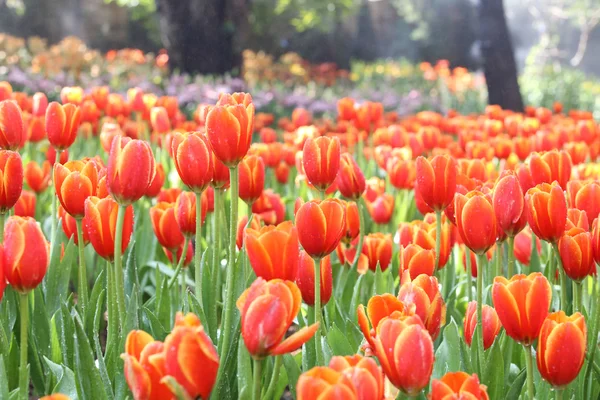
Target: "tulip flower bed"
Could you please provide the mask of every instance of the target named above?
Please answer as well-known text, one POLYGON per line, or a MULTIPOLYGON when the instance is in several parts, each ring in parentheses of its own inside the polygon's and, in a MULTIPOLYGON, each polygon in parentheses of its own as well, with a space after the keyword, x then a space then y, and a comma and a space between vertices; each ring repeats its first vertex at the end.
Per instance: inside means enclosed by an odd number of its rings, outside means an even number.
POLYGON ((0 399, 92 399, 334 399, 449 398, 498 399, 597 398, 600 393, 599 342, 600 290, 595 267, 600 260, 600 165, 594 163, 600 153, 599 129, 589 112, 529 107, 524 115, 489 106, 482 115, 441 114, 426 111, 403 118, 384 112, 383 104, 340 99, 335 120, 313 118, 307 109, 296 108, 289 119, 256 112, 250 93, 221 94, 216 104, 200 105, 189 121, 174 100, 131 88, 124 97, 104 87, 62 89, 60 102, 49 102, 44 92, 28 97, 0 81, 0 296, 0 399))

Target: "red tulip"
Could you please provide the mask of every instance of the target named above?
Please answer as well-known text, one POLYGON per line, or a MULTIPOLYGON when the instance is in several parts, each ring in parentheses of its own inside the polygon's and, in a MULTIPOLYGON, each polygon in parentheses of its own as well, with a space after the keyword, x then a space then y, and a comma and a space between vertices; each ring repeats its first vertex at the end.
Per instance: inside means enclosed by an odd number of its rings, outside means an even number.
POLYGON ((421 197, 427 205, 436 211, 442 211, 453 201, 456 190, 456 173, 457 167, 455 159, 445 155, 435 156, 430 162, 423 157, 418 157, 416 163, 416 175, 417 177, 415 191, 418 191, 421 197))
MULTIPOLYGON (((502 326, 495 309, 487 305, 483 305, 482 308, 483 343, 486 350, 492 345, 502 326)), ((477 325, 477 314, 476 310, 477 306, 477 301, 471 301, 468 305, 464 320, 464 331, 465 341, 469 347, 471 345, 475 329, 477 325)))
POLYGON ((53 177, 56 193, 59 200, 64 209, 71 215, 76 218, 82 218, 84 214, 85 201, 88 197, 96 195, 99 177, 99 167, 93 159, 86 162, 82 161, 70 161, 63 165, 58 163, 54 165, 54 172, 53 177))
POLYGON ((327 199, 322 201, 313 200, 302 205, 296 214, 296 223, 300 243, 306 252, 313 257, 321 258, 331 253, 336 248, 345 232, 345 208, 339 200, 331 199, 327 199))
POLYGON ((239 197, 248 204, 251 204, 259 198, 264 188, 265 182, 265 167, 262 158, 254 155, 249 155, 242 160, 239 165, 239 197))
POLYGON ((23 183, 23 166, 19 153, 7 150, 0 150, 0 213, 4 214, 15 205, 21 195, 23 183))
POLYGON ((337 177, 338 188, 340 192, 344 197, 357 201, 366 190, 366 185, 365 178, 363 173, 351 154, 347 153, 342 153, 340 161, 340 168, 337 177))
POLYGON ((327 137, 323 136, 316 139, 308 138, 304 144, 303 153, 303 162, 304 172, 309 182, 318 189, 324 192, 334 182, 338 174, 340 167, 340 143, 338 138, 327 137))
POLYGON ((174 163, 178 173, 183 183, 189 187, 191 191, 198 193, 202 192, 210 183, 213 178, 213 171, 212 154, 210 144, 207 138, 203 133, 195 132, 186 135, 181 133, 176 133, 171 144, 171 150, 174 163))
POLYGON ((16 102, 12 100, 0 101, 0 148, 7 150, 18 150, 25 141, 24 134, 25 132, 22 113, 20 108, 16 102))
POLYGON ((592 234, 588 231, 575 227, 565 232, 558 243, 559 254, 562 261, 562 267, 569 278, 577 281, 581 281, 590 274, 594 266, 594 262, 592 246, 592 234))
POLYGON ((128 138, 118 136, 113 139, 108 161, 107 178, 107 185, 110 193, 119 204, 126 205, 133 203, 142 197, 146 192, 154 177, 155 171, 155 162, 150 145, 146 142, 139 140, 132 140, 128 138))
POLYGON ((497 233, 496 218, 493 207, 489 198, 481 192, 477 191, 473 191, 464 196, 457 193, 455 203, 456 222, 459 234, 467 247, 477 254, 483 254, 495 244, 497 233))
MULTIPOLYGON (((175 206, 175 218, 178 226, 182 234, 187 237, 190 238, 196 234, 196 194, 192 192, 182 192, 178 197, 175 206)), ((201 199, 201 223, 204 225, 208 208, 208 201, 206 197, 202 196, 201 199)))
MULTIPOLYGON (((114 258, 115 237, 118 209, 118 204, 110 197, 103 198, 93 197, 89 197, 85 202, 85 220, 84 228, 89 236, 89 240, 97 253, 102 257, 110 261, 114 258)), ((124 253, 130 241, 133 230, 133 206, 127 206, 125 213, 122 237, 122 253, 124 253)))
POLYGON ((47 106, 45 117, 45 123, 47 135, 51 145, 55 148, 62 151, 70 147, 75 141, 80 122, 80 108, 72 104, 61 105, 56 102, 52 102, 47 106))
POLYGON ((529 163, 529 169, 534 182, 537 185, 545 183, 551 184, 553 181, 557 181, 561 188, 566 189, 567 183, 570 179, 571 175, 572 163, 571 158, 567 152, 554 150, 541 155, 534 153, 531 157, 529 163))
POLYGON ((34 218, 36 209, 36 198, 35 193, 31 192, 32 191, 23 190, 17 202, 14 207, 14 215, 24 217, 29 217, 34 218))
POLYGON ((250 229, 246 229, 244 242, 250 263, 257 276, 267 280, 280 279, 292 281, 296 279, 298 268, 299 247, 297 230, 291 221, 286 221, 276 226, 272 225, 263 227, 258 230, 250 229))
POLYGON ((175 204, 162 202, 150 208, 150 215, 154 232, 161 246, 173 251, 177 249, 184 241, 184 237, 180 230, 175 218, 175 204))
POLYGON ((543 240, 553 243, 557 241, 561 237, 565 230, 567 215, 567 209, 565 197, 563 191, 555 181, 552 185, 546 183, 538 185, 528 191, 525 197, 527 217, 529 225, 536 236, 543 240))
POLYGON ((513 237, 521 231, 527 223, 526 219, 524 197, 518 178, 513 174, 507 174, 496 183, 493 194, 493 206, 497 222, 501 230, 508 236, 513 237))
MULTIPOLYGON (((298 271, 295 280, 297 285, 301 292, 303 301, 310 306, 314 306, 315 300, 315 286, 314 279, 315 275, 314 270, 315 265, 313 259, 302 249, 299 254, 298 267, 298 271)), ((327 305, 331 297, 333 288, 332 275, 332 270, 330 256, 326 256, 320 260, 320 298, 321 306, 327 305)))

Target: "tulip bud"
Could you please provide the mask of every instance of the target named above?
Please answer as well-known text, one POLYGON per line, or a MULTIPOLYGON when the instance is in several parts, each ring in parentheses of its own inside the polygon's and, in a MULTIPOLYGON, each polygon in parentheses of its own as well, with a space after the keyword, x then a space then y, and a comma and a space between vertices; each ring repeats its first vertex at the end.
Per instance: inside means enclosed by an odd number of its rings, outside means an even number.
POLYGON ((525 198, 527 217, 528 222, 533 232, 541 239, 553 243, 557 241, 561 237, 565 230, 567 215, 567 209, 565 197, 563 191, 555 181, 552 185, 545 183, 539 185, 527 191, 525 198))
POLYGON ((56 193, 59 200, 64 209, 71 215, 76 218, 82 218, 84 214, 85 201, 88 197, 96 195, 98 183, 98 178, 99 168, 95 161, 90 160, 86 162, 80 161, 69 161, 65 165, 59 164, 55 164, 53 177, 56 193))
POLYGON ((264 188, 265 182, 265 167, 262 158, 254 155, 249 155, 242 160, 239 165, 239 197, 248 204, 250 205, 260 197, 264 188))
POLYGON ((24 127, 23 118, 21 110, 15 101, 11 100, 5 100, 0 102, 0 148, 7 150, 17 150, 24 142, 24 127))
MULTIPOLYGON (((301 292, 303 301, 310 306, 314 306, 315 300, 314 279, 315 275, 314 270, 315 266, 314 261, 303 249, 299 252, 298 269, 297 275, 295 279, 297 285, 301 292)), ((321 306, 326 305, 331 297, 333 288, 332 275, 332 270, 330 256, 326 256, 320 260, 320 296, 321 306)))
POLYGON ((529 163, 529 168, 533 181, 537 185, 544 183, 550 184, 556 180, 561 188, 566 189, 567 183, 570 179, 571 175, 572 163, 571 158, 567 152, 563 151, 552 150, 541 155, 535 152, 531 157, 529 163))
POLYGON ((155 166, 155 174, 153 179, 145 192, 145 196, 152 198, 156 197, 160 192, 164 184, 166 177, 163 165, 158 162, 155 166))
POLYGON ((385 224, 389 223, 393 214, 395 204, 395 200, 394 196, 389 193, 383 193, 375 198, 373 201, 366 201, 367 209, 373 220, 377 224, 385 224))
POLYGON ((590 274, 594 266, 594 262, 592 246, 592 236, 589 231, 575 227, 566 232, 561 238, 558 243, 559 254, 562 261, 562 266, 568 277, 576 281, 581 281, 590 274))
POLYGON ((23 166, 19 153, 7 150, 0 150, 0 213, 4 214, 15 205, 21 195, 23 183, 23 166))
POLYGON ((263 227, 258 230, 252 229, 246 229, 244 241, 249 260, 252 267, 257 276, 267 280, 278 279, 293 281, 296 277, 298 269, 298 258, 299 252, 298 235, 296 227, 290 221, 286 221, 276 226, 272 225, 263 227))
POLYGON ((155 162, 150 145, 146 142, 117 136, 113 140, 108 160, 107 179, 107 185, 110 193, 119 204, 128 205, 140 199, 146 192, 154 177, 155 171, 155 162))
POLYGON ((526 219, 524 197, 518 178, 513 174, 507 174, 499 180, 495 186, 493 194, 493 206, 496 219, 500 229, 508 236, 513 237, 521 231, 527 223, 526 219))
POLYGON ((341 201, 333 199, 327 199, 322 201, 312 200, 302 205, 296 214, 296 224, 298 231, 298 236, 300 243, 306 252, 312 257, 322 258, 334 251, 346 231, 345 222, 345 208, 341 201))
MULTIPOLYGON (((482 310, 483 341, 484 347, 486 350, 492 345, 502 326, 495 309, 487 305, 483 305, 482 310)), ((475 329, 477 325, 477 314, 476 309, 477 305, 477 301, 471 301, 468 305, 464 320, 464 329, 465 341, 469 347, 471 345, 475 329)))
POLYGON ((368 268, 372 271, 376 272, 378 264, 382 271, 384 271, 389 267, 391 261, 393 250, 393 245, 391 235, 380 233, 372 233, 365 236, 362 250, 362 254, 366 255, 368 260, 368 268))
POLYGON ((425 327, 431 335, 432 340, 436 339, 440 332, 441 327, 445 325, 446 313, 446 305, 439 290, 437 278, 423 274, 418 276, 413 280, 411 280, 409 273, 405 272, 402 277, 402 281, 398 295, 398 299, 403 302, 406 307, 415 306, 415 314, 421 318, 425 327))
POLYGON ((462 399, 477 400, 489 400, 486 386, 481 384, 476 374, 470 375, 461 371, 459 372, 448 372, 440 380, 434 379, 432 382, 430 400, 462 399))
POLYGON ((171 126, 170 122, 169 117, 165 108, 163 107, 152 107, 150 114, 150 118, 151 126, 153 131, 159 134, 165 134, 171 130, 171 126))
POLYGON ((415 162, 412 160, 405 160, 399 157, 392 157, 387 163, 386 168, 392 185, 398 189, 403 190, 411 190, 414 188, 416 177, 416 171, 415 162))
POLYGON ((45 117, 45 123, 48 140, 53 147, 59 150, 64 150, 70 147, 74 142, 77 136, 77 132, 80 124, 80 108, 72 104, 61 105, 56 102, 52 102, 47 106, 45 117))
POLYGON ((477 254, 483 254, 496 243, 497 232, 496 217, 489 197, 478 191, 472 191, 466 195, 457 194, 455 201, 455 210, 457 229, 463 241, 471 250, 477 254))
POLYGON ((193 192, 198 193, 202 192, 209 184, 213 176, 212 156, 209 142, 205 135, 198 132, 185 135, 180 133, 176 133, 171 144, 171 150, 175 166, 181 179, 193 192))
POLYGON ((415 191, 418 191, 425 203, 435 211, 442 211, 451 203, 454 198, 454 194, 456 191, 456 173, 457 167, 454 158, 444 155, 434 157, 430 162, 423 157, 418 157, 416 163, 416 171, 417 181, 415 191))
MULTIPOLYGON (((89 237, 89 240, 97 253, 102 257, 110 261, 114 258, 115 237, 116 227, 116 217, 118 210, 118 204, 110 197, 103 198, 93 197, 88 197, 85 202, 85 206, 84 229, 89 237)), ((133 230, 133 208, 131 205, 126 208, 123 226, 122 241, 122 253, 124 253, 130 241, 133 230)))
POLYGON ((357 201, 366 190, 366 185, 365 178, 363 173, 351 154, 347 153, 342 153, 340 161, 340 166, 337 178, 338 187, 340 192, 344 197, 357 201))
POLYGON ((161 202, 150 208, 150 215, 154 232, 160 245, 174 252, 184 241, 184 237, 176 221, 175 212, 175 204, 171 203, 161 202))
MULTIPOLYGON (((187 237, 190 238, 196 234, 196 194, 192 192, 182 192, 177 199, 175 206, 175 218, 178 226, 182 234, 187 237)), ((208 200, 203 195, 201 198, 201 223, 204 225, 208 208, 208 200)))
POLYGON ((44 161, 41 168, 35 161, 31 161, 26 164, 24 172, 24 179, 27 184, 31 190, 38 194, 43 192, 49 185, 50 181, 50 176, 51 166, 48 161, 44 161))
POLYGON ((337 176, 340 168, 340 143, 338 138, 327 137, 323 136, 316 139, 308 138, 305 143, 303 149, 303 157, 302 161, 305 174, 310 184, 314 186, 319 190, 324 191, 333 183, 337 176))
POLYGON ((431 249, 424 249, 420 246, 416 244, 410 244, 406 247, 401 249, 399 256, 400 258, 400 264, 401 272, 408 271, 411 279, 415 279, 419 275, 424 274, 429 276, 433 275, 435 268, 435 250, 431 249))
POLYGON ((24 217, 28 217, 35 218, 36 204, 36 194, 30 191, 23 190, 17 202, 14 207, 14 215, 24 217))

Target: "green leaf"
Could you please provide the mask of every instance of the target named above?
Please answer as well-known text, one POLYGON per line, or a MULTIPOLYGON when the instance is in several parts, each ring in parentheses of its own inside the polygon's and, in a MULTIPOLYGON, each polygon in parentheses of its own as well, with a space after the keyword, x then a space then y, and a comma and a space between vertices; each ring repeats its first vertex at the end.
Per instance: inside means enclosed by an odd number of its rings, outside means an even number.
MULTIPOLYGON (((65 253, 61 260, 60 240, 56 237, 52 239, 53 247, 51 250, 51 258, 46 277, 45 292, 46 306, 49 314, 52 315, 59 309, 62 302, 67 296, 68 291, 69 279, 72 267, 76 259, 77 253, 77 247, 73 242, 72 238, 65 247, 65 253)), ((60 234, 60 229, 56 229, 56 235, 60 234)))
POLYGON ((58 316, 58 325, 59 337, 61 345, 63 361, 66 366, 73 369, 74 363, 74 338, 75 326, 74 328, 72 317, 64 303, 62 303, 60 311, 55 314, 58 316))
POLYGON ((51 349, 50 353, 51 357, 50 358, 53 362, 58 363, 63 363, 62 353, 58 331, 56 320, 57 312, 50 321, 51 330, 50 328, 50 337, 51 349))
POLYGON ((296 396, 296 385, 299 378, 302 372, 300 368, 300 364, 296 358, 290 354, 284 354, 283 357, 283 362, 288 378, 288 383, 294 399, 296 396))
POLYGON ((168 279, 163 278, 161 288, 157 297, 156 314, 157 317, 163 326, 170 327, 172 323, 171 310, 171 295, 170 291, 168 287, 168 279))
MULTIPOLYGON (((107 391, 108 398, 112 400, 113 398, 110 388, 112 387, 107 368, 103 356, 98 333, 99 331, 100 321, 103 314, 103 309, 102 307, 106 291, 102 290, 94 307, 96 311, 93 321, 93 342, 100 374, 105 387, 107 391)), ((90 301, 90 306, 93 306, 90 301)))
POLYGON ((34 302, 33 300, 32 308, 33 306, 31 331, 37 346, 38 351, 40 351, 42 355, 50 356, 50 335, 47 334, 50 332, 49 316, 47 315, 41 288, 37 287, 33 292, 34 302))
POLYGON ((74 318, 76 331, 75 342, 75 363, 77 372, 76 379, 77 387, 80 400, 104 400, 108 399, 99 371, 96 367, 93 353, 80 319, 77 314, 74 318))
POLYGON ((505 400, 511 400, 518 399, 521 393, 524 384, 526 380, 526 367, 520 371, 520 372, 515 379, 509 390, 506 395, 505 400))
MULTIPOLYGON (((2 399, 9 398, 9 383, 7 375, 7 373, 4 361, 4 357, 0 354, 0 398, 2 399)), ((16 369, 18 368, 13 368, 16 369)))
POLYGON ((75 380, 75 376, 72 370, 63 365, 60 365, 53 362, 46 357, 44 357, 44 361, 50 371, 54 377, 57 383, 51 390, 51 393, 60 393, 64 394, 68 396, 72 399, 77 399, 78 397, 76 384, 75 380))
POLYGON ((388 287, 386 280, 386 277, 384 273, 381 269, 380 263, 378 262, 376 267, 375 278, 375 293, 373 294, 379 294, 380 295, 386 293, 387 293, 388 287))
MULTIPOLYGON (((194 294, 190 291, 189 293, 188 291, 188 303, 190 306, 190 311, 199 317, 200 320, 202 324, 205 328, 207 327, 206 320, 206 316, 203 311, 198 300, 194 294)), ((217 342, 213 339, 213 343, 217 342)))
POLYGON ((250 398, 252 394, 253 382, 253 375, 251 357, 246 348, 243 340, 239 340, 238 347, 238 359, 237 372, 238 394, 240 399, 250 398))
POLYGON ((531 250, 532 248, 530 259, 530 264, 529 269, 530 273, 537 272, 541 272, 541 260, 539 255, 537 251, 537 240, 536 236, 533 232, 531 233, 532 239, 532 245, 531 250))
POLYGON ((482 382, 487 386, 487 390, 490 398, 495 399, 500 398, 502 393, 504 392, 504 361, 501 346, 499 340, 496 340, 489 350, 487 355, 482 382))
MULTIPOLYGON (((327 340, 333 352, 333 355, 340 356, 351 355, 356 353, 356 349, 353 348, 349 342, 345 334, 341 332, 335 323, 330 327, 330 328, 327 334, 327 340)), ((320 334, 317 331, 316 335, 320 334)))
POLYGON ((461 366, 461 350, 460 346, 461 340, 457 324, 455 322, 453 318, 443 331, 443 339, 435 354, 435 358, 436 360, 432 376, 433 379, 439 379, 448 372, 452 372, 459 371, 461 366))
POLYGON ((165 339, 169 332, 162 324, 158 319, 155 314, 146 307, 143 307, 143 311, 147 318, 151 327, 151 332, 153 337, 157 340, 163 341, 165 339))
POLYGON ((94 330, 95 315, 98 307, 102 307, 102 303, 99 302, 99 298, 105 286, 105 279, 104 277, 105 271, 101 270, 97 277, 88 302, 88 307, 86 311, 86 315, 84 319, 86 326, 86 330, 89 340, 91 341, 98 331, 94 330))

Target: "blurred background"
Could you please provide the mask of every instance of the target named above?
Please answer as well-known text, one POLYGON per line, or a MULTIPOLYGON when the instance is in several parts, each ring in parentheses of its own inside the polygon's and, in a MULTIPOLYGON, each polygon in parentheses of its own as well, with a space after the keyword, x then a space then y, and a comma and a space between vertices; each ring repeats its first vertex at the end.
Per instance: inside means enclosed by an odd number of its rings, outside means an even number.
MULTIPOLYGON (((359 98, 375 94, 374 100, 397 104, 411 102, 409 95, 420 97, 413 107, 453 108, 479 111, 487 95, 491 103, 514 109, 529 105, 550 107, 558 100, 568 108, 597 109, 598 79, 600 75, 600 0, 52 0, 0 0, 0 77, 18 85, 108 84, 117 88, 126 73, 127 82, 166 92, 177 91, 181 101, 201 101, 205 98, 187 99, 194 96, 193 90, 182 86, 193 81, 197 84, 207 83, 207 75, 224 77, 221 84, 269 87, 272 97, 275 83, 297 86, 315 82, 319 87, 339 86, 339 92, 365 87, 368 93, 350 93, 359 98), (142 65, 150 70, 135 70, 142 65)), ((327 109, 329 90, 320 93, 324 104, 308 104, 316 110, 327 109)))

